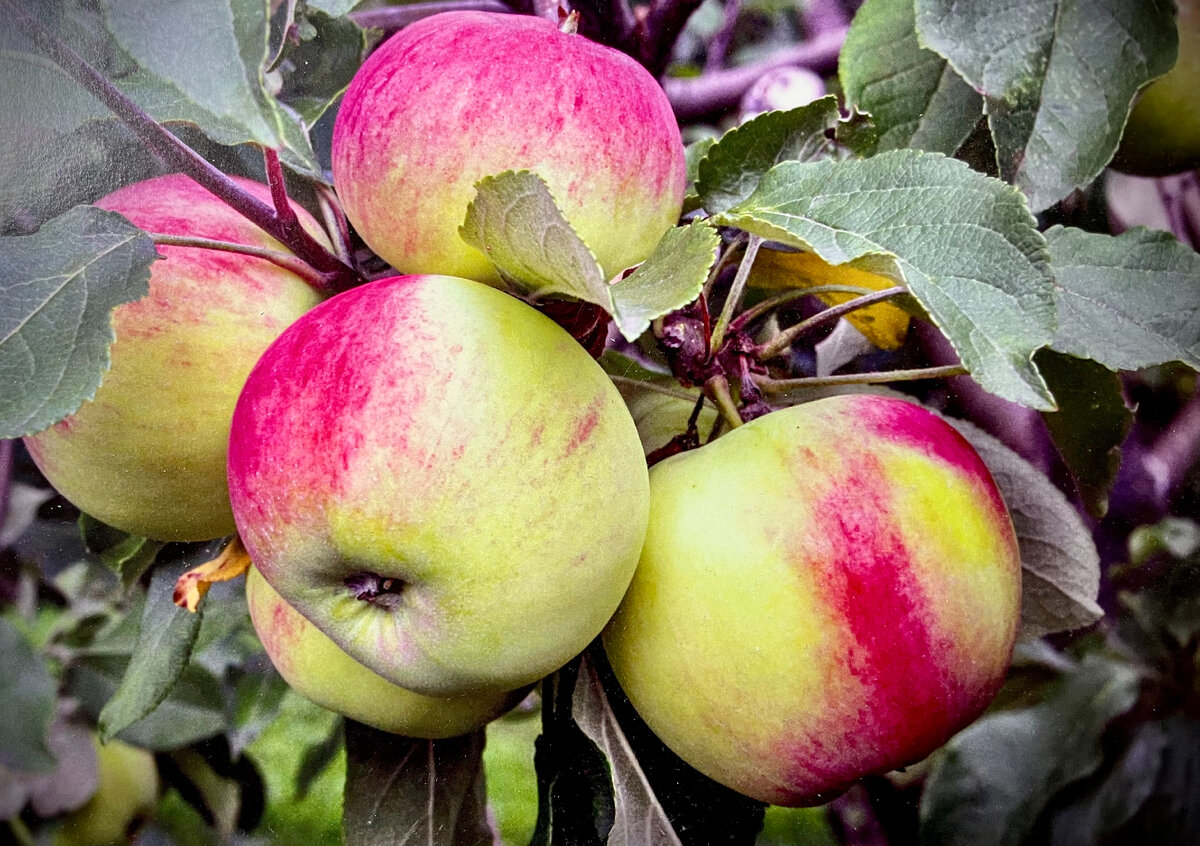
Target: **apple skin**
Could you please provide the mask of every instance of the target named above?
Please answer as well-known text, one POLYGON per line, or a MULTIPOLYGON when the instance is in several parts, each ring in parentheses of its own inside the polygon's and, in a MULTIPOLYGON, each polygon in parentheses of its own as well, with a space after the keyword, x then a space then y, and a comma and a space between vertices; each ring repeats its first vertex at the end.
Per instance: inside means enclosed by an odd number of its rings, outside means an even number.
POLYGON ((334 181, 348 217, 367 244, 400 272, 447 274, 496 283, 500 278, 485 255, 462 241, 459 232, 478 179, 507 170, 530 169, 543 178, 570 224, 593 251, 609 278, 646 258, 666 231, 678 222, 686 185, 685 160, 680 133, 668 101, 655 79, 630 57, 575 34, 565 34, 550 22, 536 17, 478 12, 445 12, 417 21, 390 38, 363 64, 347 91, 335 122, 332 155, 334 181))
MULTIPOLYGON (((301 277, 261 258, 203 248, 158 246, 165 259, 152 264, 148 296, 116 307, 111 316, 116 339, 110 349, 111 365, 94 397, 58 424, 24 439, 35 462, 54 487, 81 510, 125 532, 170 541, 204 540, 231 534, 235 527, 228 499, 225 468, 228 427, 241 386, 257 358, 284 328, 322 299, 301 277)), ((96 202, 96 206, 120 213, 147 231, 208 238, 287 251, 266 233, 186 176, 175 174, 134 183, 96 202)), ((269 204, 269 188, 245 179, 235 179, 247 191, 269 204)), ((316 221, 301 208, 296 211, 307 230, 324 240, 316 221)))
POLYGON ((375 281, 324 302, 288 329, 265 353, 247 382, 233 418, 229 459, 230 492, 239 531, 254 564, 283 597, 351 656, 395 684, 428 696, 516 690, 561 666, 597 636, 620 602, 638 561, 648 516, 648 478, 638 434, 619 394, 599 365, 559 326, 524 303, 488 285, 452 277, 410 276, 375 281), (369 579, 390 581, 390 592, 361 590, 369 579))
POLYGON ((290 605, 271 587, 254 566, 247 571, 246 594, 253 625, 274 666, 293 689, 314 703, 379 730, 412 737, 440 739, 471 732, 513 708, 529 691, 491 692, 457 698, 427 697, 394 685, 353 659, 290 605))
POLYGON ((1164 76, 1150 83, 1141 93, 1130 114, 1113 167, 1127 173, 1145 176, 1161 176, 1200 168, 1200 66, 1200 0, 1177 0, 1178 57, 1175 66, 1164 76))
POLYGON ((115 846, 129 842, 129 830, 140 819, 151 816, 157 803, 159 787, 158 771, 152 753, 114 738, 104 745, 93 734, 98 760, 98 785, 95 793, 83 806, 64 817, 54 837, 54 846, 115 846))
POLYGON ((1021 577, 1017 543, 1008 512, 983 462, 967 443, 938 416, 905 401, 859 394, 825 399, 767 414, 696 450, 666 459, 651 469, 651 520, 641 561, 626 598, 604 635, 604 645, 618 679, 638 713, 673 751, 702 773, 744 794, 775 805, 819 804, 867 774, 887 771, 922 759, 982 712, 1005 677, 1018 625, 1021 577))

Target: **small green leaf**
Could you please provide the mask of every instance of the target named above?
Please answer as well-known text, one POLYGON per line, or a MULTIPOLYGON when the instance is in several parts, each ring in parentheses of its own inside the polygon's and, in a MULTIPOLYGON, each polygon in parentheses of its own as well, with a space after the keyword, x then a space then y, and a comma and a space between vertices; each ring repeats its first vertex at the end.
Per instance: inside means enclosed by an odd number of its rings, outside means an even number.
POLYGON ((1120 379, 1116 374, 1098 363, 1042 349, 1034 359, 1049 384, 1060 410, 1042 415, 1052 438, 1072 475, 1081 498, 1094 518, 1102 517, 1107 510, 1109 490, 1116 477, 1121 458, 1121 446, 1132 427, 1133 413, 1125 406, 1120 379))
POLYGON ((1175 60, 1177 38, 1170 0, 1014 0, 1004 3, 964 3, 953 0, 915 0, 916 24, 921 44, 941 54, 984 98, 1002 176, 1025 192, 1034 211, 1042 211, 1093 180, 1114 155, 1134 96, 1142 85, 1170 69, 1175 60))
POLYGON ((150 238, 119 214, 81 205, 50 221, 33 235, 0 238, 0 261, 6 270, 0 280, 0 374, 4 375, 5 390, 0 393, 0 438, 12 438, 43 430, 77 410, 84 400, 93 397, 109 364, 108 349, 114 338, 109 314, 115 306, 146 296, 151 265, 158 255, 150 238))
POLYGON ((1026 840, 1042 811, 1059 790, 1096 772, 1105 757, 1100 740, 1110 721, 1127 712, 1138 700, 1140 676, 1127 664, 1092 655, 1067 674, 1046 700, 1029 709, 1004 711, 977 721, 954 737, 936 760, 920 801, 921 841, 949 846, 1017 846, 1026 840))
POLYGON ((171 565, 160 565, 152 575, 136 646, 119 686, 99 715, 99 730, 102 740, 106 740, 152 712, 167 698, 189 662, 202 620, 203 606, 194 614, 173 604, 173 595, 176 581, 188 568, 188 561, 171 565))
POLYGON ((48 746, 50 726, 54 718, 57 686, 46 661, 33 647, 15 624, 0 615, 0 702, 4 703, 5 717, 0 720, 0 765, 14 770, 30 772, 47 772, 55 767, 55 758, 48 746))
POLYGON ((959 76, 944 58, 920 45, 915 28, 915 12, 912 3, 898 3, 893 0, 866 0, 856 13, 839 58, 839 76, 848 102, 859 110, 871 114, 877 135, 876 144, 858 152, 868 154, 906 147, 953 155, 968 137, 983 115, 983 98, 959 76))
POLYGON ((1052 348, 1078 357, 1092 359, 1114 370, 1132 370, 1176 360, 1200 370, 1200 256, 1168 233, 1136 227, 1116 237, 1056 226, 1045 233, 1056 280, 1055 292, 1059 321, 1052 348))
POLYGON ((277 97, 296 111, 307 126, 312 126, 338 97, 345 91, 361 63, 366 45, 366 32, 349 18, 330 14, 318 9, 310 1, 301 19, 312 28, 312 35, 287 51, 279 69, 283 84, 277 97))
POLYGON ((380 846, 411 842, 439 846, 491 846, 493 839, 487 820, 482 758, 485 736, 483 730, 444 740, 423 740, 392 735, 346 720, 347 767, 343 821, 346 846, 380 846))
POLYGON ((80 529, 89 552, 97 554, 102 562, 120 576, 126 589, 139 580, 143 573, 153 565, 159 551, 165 546, 164 542, 152 540, 123 532, 85 514, 81 514, 79 520, 80 529))
POLYGON ((754 191, 763 175, 775 165, 784 161, 811 161, 830 147, 826 133, 838 124, 838 111, 836 98, 830 95, 805 106, 789 110, 764 113, 725 133, 698 165, 697 188, 704 208, 711 214, 724 212, 743 201, 754 191))
POLYGON ((700 163, 717 141, 717 136, 705 136, 687 145, 685 149, 685 157, 687 188, 688 192, 694 192, 700 163))
POLYGON ((1043 240, 1021 194, 1010 186, 969 169, 965 164, 938 154, 906 150, 887 152, 863 161, 783 162, 768 171, 750 198, 714 218, 716 224, 731 226, 817 254, 832 265, 868 258, 871 272, 887 276, 906 286, 952 343, 964 365, 984 388, 1006 399, 1043 410, 1054 409, 1053 398, 1032 361, 1033 353, 1052 339, 1055 320, 1053 287, 1043 240))
POLYGON ((715 228, 701 219, 683 227, 673 228, 664 235, 653 252, 633 273, 610 287, 611 303, 609 308, 619 329, 627 340, 634 341, 647 329, 651 321, 688 304, 697 298, 716 258, 721 239, 715 228))
POLYGON ((469 206, 460 234, 467 243, 486 254, 508 284, 521 295, 533 299, 564 294, 611 310, 611 301, 606 280, 598 262, 564 217, 544 181, 530 171, 507 171, 476 182, 476 196, 469 206))
POLYGON ((1073 507, 1046 476, 996 439, 966 421, 945 418, 975 449, 988 467, 1006 503, 1017 535, 1022 567, 1021 636, 1027 638, 1079 628, 1093 623, 1104 614, 1097 602, 1100 585, 1100 559, 1090 532, 1073 507))
POLYGON ((576 723, 606 757, 611 775, 615 807, 612 827, 606 842, 612 846, 681 846, 681 842, 654 792, 610 706, 599 676, 585 655, 572 697, 572 712, 576 723))

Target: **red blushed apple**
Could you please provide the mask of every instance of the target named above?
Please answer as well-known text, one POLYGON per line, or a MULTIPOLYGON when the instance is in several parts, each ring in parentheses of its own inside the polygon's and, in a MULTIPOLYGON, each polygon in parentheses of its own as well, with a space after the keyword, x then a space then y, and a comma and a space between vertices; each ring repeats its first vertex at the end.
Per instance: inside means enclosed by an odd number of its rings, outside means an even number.
POLYGON ((617 679, 648 726, 685 761, 712 778, 753 798, 779 805, 817 804, 862 777, 921 760, 982 712, 1005 677, 1018 625, 1021 577, 1016 537, 1007 511, 983 461, 957 432, 934 414, 904 401, 861 395, 824 399, 765 415, 692 452, 670 457, 651 468, 651 517, 642 558, 628 594, 603 637, 617 679))
POLYGON ((333 178, 348 217, 370 248, 404 273, 441 273, 494 282, 499 279, 487 256, 465 243, 458 234, 479 178, 511 169, 530 169, 543 178, 569 221, 610 276, 645 259, 680 215, 686 180, 682 140, 670 106, 658 83, 634 59, 535 17, 474 12, 446 12, 415 22, 384 43, 363 65, 347 91, 338 114, 333 137, 333 178))
POLYGON ((648 476, 636 428, 614 386, 596 362, 560 326, 516 298, 480 283, 451 277, 419 276, 378 280, 330 299, 296 322, 266 351, 247 382, 233 419, 229 458, 230 492, 240 534, 256 566, 280 595, 355 659, 402 688, 441 697, 517 689, 558 668, 596 637, 618 605, 636 566, 648 515, 648 476))
MULTIPOLYGON (((54 487, 81 510, 121 530, 162 540, 187 541, 217 538, 234 532, 225 474, 227 436, 234 406, 244 381, 259 356, 284 328, 319 302, 322 297, 299 276, 265 259, 199 247, 159 246, 163 259, 152 264, 148 295, 144 299, 118 306, 111 314, 115 340, 110 349, 110 367, 94 397, 54 427, 24 439, 32 457, 54 487)), ((283 246, 211 193, 184 175, 172 174, 132 184, 99 200, 96 206, 120 213, 148 232, 213 239, 287 252, 283 246)), ((268 186, 237 178, 238 185, 264 202, 272 202, 268 186)), ((295 209, 305 229, 324 242, 319 224, 301 208, 295 209)))

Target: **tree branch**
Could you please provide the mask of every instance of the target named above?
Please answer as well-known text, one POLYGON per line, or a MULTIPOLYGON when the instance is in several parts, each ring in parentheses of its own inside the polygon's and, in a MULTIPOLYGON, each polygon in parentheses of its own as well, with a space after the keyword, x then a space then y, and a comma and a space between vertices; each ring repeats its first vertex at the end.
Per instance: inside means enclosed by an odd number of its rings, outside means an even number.
POLYGON ((78 83, 95 96, 128 125, 144 144, 161 157, 168 166, 187 175, 287 247, 316 270, 329 278, 336 290, 346 289, 364 281, 354 269, 344 264, 299 225, 280 218, 272 208, 246 192, 230 178, 169 132, 30 13, 12 0, 0 0, 0 5, 10 12, 9 17, 32 38, 35 45, 78 83))
POLYGON ((390 35, 410 24, 429 16, 448 11, 481 11, 499 13, 511 13, 515 11, 508 5, 500 0, 433 0, 433 2, 422 2, 350 12, 347 16, 360 27, 381 30, 385 36, 390 35))
POLYGON ((301 277, 313 287, 325 293, 333 293, 330 279, 313 268, 307 263, 293 255, 261 247, 200 237, 182 236, 151 232, 149 235, 156 245, 199 248, 243 254, 266 260, 301 277))
POLYGON ((781 332, 754 350, 756 358, 761 361, 767 361, 788 349, 795 340, 813 329, 835 320, 854 311, 892 298, 908 291, 904 286, 896 286, 850 300, 844 303, 830 307, 807 319, 781 332))
POLYGON ((933 367, 901 370, 831 375, 822 377, 804 377, 789 379, 775 379, 764 376, 754 376, 753 381, 765 393, 770 395, 783 393, 798 389, 852 385, 885 384, 895 382, 945 378, 965 375, 969 372, 959 364, 933 367))
POLYGON ((806 67, 818 72, 829 72, 836 68, 836 64, 847 30, 843 27, 822 33, 805 42, 781 51, 763 61, 744 66, 706 73, 698 77, 662 80, 663 87, 678 119, 685 120, 728 110, 736 106, 747 90, 766 72, 783 67, 806 67))
POLYGON ((662 76, 669 63, 672 48, 690 17, 704 0, 653 0, 648 11, 637 24, 633 33, 633 39, 637 49, 637 56, 642 64, 656 77, 662 76))

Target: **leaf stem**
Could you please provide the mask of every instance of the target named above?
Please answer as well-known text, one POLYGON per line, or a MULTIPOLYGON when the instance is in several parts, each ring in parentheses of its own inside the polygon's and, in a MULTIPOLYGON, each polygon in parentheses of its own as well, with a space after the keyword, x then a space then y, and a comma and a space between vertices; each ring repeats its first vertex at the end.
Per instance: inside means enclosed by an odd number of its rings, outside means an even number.
POLYGON ((834 293, 852 294, 858 296, 867 295, 873 293, 873 289, 856 286, 830 284, 789 290, 761 302, 739 314, 730 324, 730 330, 739 330, 765 314, 792 301, 811 294, 816 295, 834 293))
POLYGON ((712 288, 721 273, 745 243, 745 233, 739 233, 720 256, 712 268, 706 280, 702 290, 706 299, 710 297, 712 288))
POLYGON ((352 264, 351 242, 348 222, 339 200, 334 192, 330 187, 318 184, 315 188, 316 199, 320 208, 327 232, 340 259, 348 265, 352 264))
POLYGON ((716 405, 717 409, 725 423, 731 430, 744 424, 737 406, 732 396, 728 379, 723 375, 718 375, 710 378, 704 385, 705 394, 716 405))
POLYGON ((180 236, 154 232, 148 233, 156 245, 201 248, 227 252, 239 253, 267 260, 296 274, 318 290, 332 294, 331 280, 304 261, 292 255, 262 247, 192 236, 180 236))
POLYGON ((747 242, 745 253, 724 303, 718 320, 712 331, 709 348, 714 355, 719 352, 735 310, 740 302, 752 266, 763 240, 760 236, 751 235, 747 242))
POLYGON ((354 269, 346 265, 305 231, 295 219, 290 221, 279 217, 271 207, 245 191, 233 180, 169 132, 50 30, 34 15, 12 0, 0 0, 0 6, 9 10, 9 17, 32 38, 35 45, 78 83, 98 99, 128 125, 145 145, 160 156, 168 166, 190 177, 290 249, 299 257, 330 279, 334 288, 340 291, 365 281, 354 269))
POLYGON ((956 376, 968 375, 967 369, 959 364, 944 366, 854 374, 842 374, 819 377, 805 377, 790 379, 775 379, 764 376, 753 376, 754 383, 766 394, 778 394, 799 389, 852 385, 884 384, 894 382, 944 378, 956 376))
POLYGON ((755 357, 761 361, 766 361, 784 352, 801 336, 818 327, 834 321, 845 315, 861 308, 881 302, 907 292, 907 288, 903 286, 894 287, 870 293, 838 305, 830 307, 809 318, 783 331, 755 349, 755 357))
POLYGON ((609 374, 609 378, 615 384, 643 390, 647 390, 667 396, 694 402, 697 398, 697 394, 681 388, 677 388, 652 381, 640 380, 629 377, 609 374))
POLYGON ((298 225, 298 219, 294 209, 291 204, 287 194, 285 178, 277 151, 271 148, 263 148, 265 169, 277 217, 288 226, 298 225))

